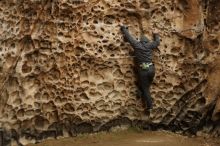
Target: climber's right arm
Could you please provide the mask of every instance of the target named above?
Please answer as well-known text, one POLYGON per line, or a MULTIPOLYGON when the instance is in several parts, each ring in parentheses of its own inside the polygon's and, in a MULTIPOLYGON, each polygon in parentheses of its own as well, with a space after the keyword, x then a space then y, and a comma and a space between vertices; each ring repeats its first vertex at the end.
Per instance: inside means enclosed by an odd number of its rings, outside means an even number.
POLYGON ((129 29, 124 26, 121 26, 121 30, 125 38, 125 40, 129 42, 134 49, 137 45, 138 43, 138 41, 136 39, 131 36, 128 30, 129 29))

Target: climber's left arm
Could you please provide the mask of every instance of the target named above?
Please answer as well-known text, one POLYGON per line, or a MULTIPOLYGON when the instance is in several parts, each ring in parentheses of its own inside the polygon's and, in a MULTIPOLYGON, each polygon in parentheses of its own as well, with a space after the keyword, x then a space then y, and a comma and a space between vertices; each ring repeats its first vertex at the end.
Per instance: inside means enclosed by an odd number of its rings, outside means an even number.
POLYGON ((149 42, 149 47, 153 49, 158 47, 160 44, 160 37, 158 33, 154 33, 153 36, 154 34, 154 41, 150 43, 149 42))

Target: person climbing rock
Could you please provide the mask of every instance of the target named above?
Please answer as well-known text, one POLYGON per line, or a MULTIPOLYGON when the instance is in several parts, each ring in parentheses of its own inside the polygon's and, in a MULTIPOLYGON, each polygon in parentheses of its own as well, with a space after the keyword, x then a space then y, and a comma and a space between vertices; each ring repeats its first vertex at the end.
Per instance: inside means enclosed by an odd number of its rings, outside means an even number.
POLYGON ((160 43, 160 38, 158 32, 155 30, 153 33, 154 41, 150 42, 150 40, 143 34, 141 34, 140 41, 139 41, 132 37, 128 30, 128 27, 123 25, 121 25, 121 30, 126 41, 127 41, 130 43, 134 50, 135 62, 135 68, 137 69, 138 85, 140 95, 144 100, 147 106, 147 110, 153 109, 152 108, 152 99, 150 93, 150 85, 152 84, 155 73, 155 68, 153 63, 152 62, 152 55, 153 49, 158 47, 160 43))

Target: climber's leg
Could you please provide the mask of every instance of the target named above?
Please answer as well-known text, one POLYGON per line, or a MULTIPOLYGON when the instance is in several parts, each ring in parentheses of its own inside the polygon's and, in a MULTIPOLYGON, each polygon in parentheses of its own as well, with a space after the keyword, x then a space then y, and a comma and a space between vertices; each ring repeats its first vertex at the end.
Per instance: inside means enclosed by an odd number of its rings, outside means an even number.
POLYGON ((150 84, 148 79, 144 79, 146 80, 142 80, 141 83, 142 98, 143 98, 147 106, 147 109, 151 109, 152 107, 152 99, 150 95, 149 90, 150 84))
POLYGON ((147 109, 151 109, 152 107, 152 100, 149 90, 150 92, 150 87, 153 81, 154 76, 155 74, 155 70, 154 66, 150 66, 148 70, 139 70, 139 83, 140 87, 139 85, 140 90, 142 93, 142 97, 145 101, 147 106, 147 109))

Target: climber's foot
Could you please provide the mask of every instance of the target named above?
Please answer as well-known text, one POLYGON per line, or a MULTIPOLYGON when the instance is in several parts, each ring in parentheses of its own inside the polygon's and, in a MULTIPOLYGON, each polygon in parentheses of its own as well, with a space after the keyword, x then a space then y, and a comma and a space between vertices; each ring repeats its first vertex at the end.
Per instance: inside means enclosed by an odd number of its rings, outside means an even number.
POLYGON ((144 112, 146 116, 150 116, 151 110, 147 109, 144 111, 144 112))

